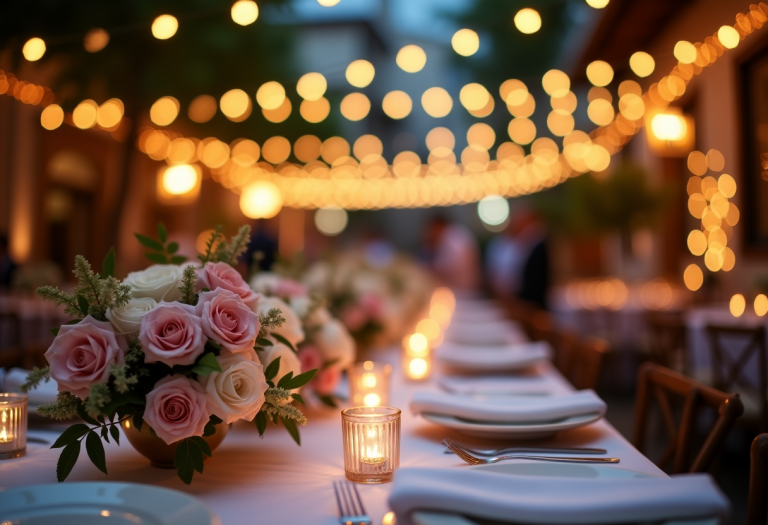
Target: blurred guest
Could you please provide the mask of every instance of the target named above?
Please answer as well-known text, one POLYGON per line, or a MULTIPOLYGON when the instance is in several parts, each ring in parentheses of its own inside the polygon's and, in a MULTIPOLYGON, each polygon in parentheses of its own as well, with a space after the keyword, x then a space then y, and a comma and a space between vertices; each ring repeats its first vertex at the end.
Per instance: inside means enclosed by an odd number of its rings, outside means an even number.
POLYGON ((247 274, 250 275, 256 270, 263 271, 269 271, 276 259, 278 250, 278 245, 277 236, 272 226, 276 226, 276 219, 261 219, 253 221, 250 241, 243 261, 247 266, 247 274))
POLYGON ((480 273, 478 247, 475 239, 469 230, 460 224, 450 223, 444 216, 436 216, 427 227, 425 243, 426 253, 428 261, 433 270, 442 278, 447 285, 464 290, 472 290, 478 288, 480 273))
POLYGON ((511 271, 518 275, 516 294, 518 299, 534 304, 543 309, 547 309, 547 296, 550 283, 549 270, 549 257, 546 240, 546 231, 537 214, 531 210, 524 210, 515 217, 516 242, 521 252, 525 253, 522 264, 516 268, 512 266, 511 271))
POLYGON ((0 236, 0 287, 5 288, 10 287, 17 265, 12 259, 9 252, 8 239, 6 236, 0 236))
POLYGON ((517 224, 511 220, 504 231, 490 240, 486 249, 486 276, 488 285, 495 295, 508 298, 515 296, 518 292, 523 265, 528 254, 525 248, 517 238, 518 233, 517 224))

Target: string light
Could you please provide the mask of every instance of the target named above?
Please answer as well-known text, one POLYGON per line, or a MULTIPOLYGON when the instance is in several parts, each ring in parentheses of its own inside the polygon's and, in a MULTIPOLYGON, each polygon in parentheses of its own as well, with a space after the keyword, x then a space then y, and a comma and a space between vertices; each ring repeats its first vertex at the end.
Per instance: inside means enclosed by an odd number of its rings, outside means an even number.
POLYGON ((409 95, 402 91, 396 90, 388 93, 385 96, 382 103, 382 108, 385 114, 391 118, 397 120, 405 118, 410 114, 412 107, 412 101, 409 95))
POLYGON ((730 26, 723 26, 717 31, 717 36, 720 42, 725 48, 729 49, 733 49, 738 46, 740 40, 740 36, 738 32, 734 27, 730 26))
POLYGON ((101 28, 93 28, 84 36, 84 46, 85 50, 91 53, 95 53, 102 50, 108 45, 110 38, 109 33, 105 30, 101 28))
POLYGON ((156 39, 162 40, 166 40, 174 36, 178 29, 178 20, 172 15, 165 14, 156 17, 151 26, 151 32, 156 39))
POLYGON ((744 296, 741 294, 735 294, 730 298, 729 309, 731 314, 735 317, 740 317, 744 313, 746 306, 746 302, 744 296))
POLYGON ((231 10, 231 17, 234 22, 242 26, 246 26, 253 23, 258 19, 259 11, 257 4, 252 0, 239 0, 233 4, 231 10))
POLYGON ((477 33, 470 29, 460 29, 452 36, 451 43, 453 48, 456 53, 463 56, 469 56, 473 55, 478 51, 480 43, 479 37, 477 33))
POLYGON ((373 81, 375 74, 375 68, 368 60, 356 60, 349 64, 346 70, 345 75, 348 82, 354 87, 363 88, 369 85, 373 81))
POLYGON ((427 59, 426 53, 424 51, 421 47, 414 45, 406 45, 397 52, 396 59, 397 65, 404 71, 411 73, 415 73, 421 71, 425 66, 427 59))
POLYGON ((521 33, 528 34, 536 33, 541 27, 542 23, 540 14, 536 10, 529 8, 524 8, 519 10, 514 17, 514 23, 516 27, 521 33))
POLYGON ((48 130, 54 130, 61 126, 64 120, 64 112, 60 105, 52 104, 45 108, 41 114, 41 125, 48 130))
POLYGON ((168 126, 175 120, 178 115, 180 109, 180 105, 177 99, 173 97, 167 96, 159 99, 150 107, 150 118, 153 123, 160 126, 168 126))
POLYGON ((327 79, 320 73, 312 72, 304 75, 300 78, 297 84, 297 93, 304 99, 310 101, 315 101, 320 99, 325 94, 327 87, 327 79))
POLYGON ((597 9, 601 9, 605 8, 608 4, 610 0, 586 0, 586 3, 591 7, 597 9))
POLYGON ((22 49, 22 54, 26 60, 32 62, 41 59, 44 55, 46 51, 46 44, 41 38, 33 37, 26 41, 22 49))
POLYGON ((437 118, 441 118, 447 116, 453 108, 453 101, 449 93, 444 89, 440 87, 433 87, 426 90, 421 97, 422 106, 426 113, 432 117, 437 118))

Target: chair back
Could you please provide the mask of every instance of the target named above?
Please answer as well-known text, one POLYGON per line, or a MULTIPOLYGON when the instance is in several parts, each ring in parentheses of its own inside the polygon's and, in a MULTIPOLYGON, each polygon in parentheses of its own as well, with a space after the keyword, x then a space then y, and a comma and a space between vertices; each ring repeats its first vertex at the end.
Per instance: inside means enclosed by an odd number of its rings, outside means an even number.
POLYGON ((687 329, 680 313, 671 313, 649 312, 646 317, 650 345, 649 349, 651 361, 671 369, 677 370, 686 375, 689 369, 686 354, 687 350, 687 329))
POLYGON ((757 436, 754 440, 751 447, 751 468, 750 475, 749 498, 747 517, 747 525, 765 525, 768 521, 768 432, 757 436))
POLYGON ((713 325, 707 325, 706 330, 709 339, 713 366, 713 383, 716 388, 724 390, 744 391, 743 396, 747 393, 753 394, 758 398, 759 420, 759 425, 762 431, 768 430, 768 381, 766 339, 766 330, 764 326, 753 328, 713 325), (757 359, 757 384, 750 380, 747 373, 754 355, 757 359), (741 343, 741 349, 734 348, 736 341, 741 343), (725 344, 724 338, 728 338, 728 344, 725 344))
POLYGON ((739 394, 727 394, 698 382, 674 371, 651 362, 646 362, 641 366, 638 376, 638 387, 636 397, 634 435, 633 443, 640 451, 644 449, 651 397, 656 399, 660 415, 669 437, 670 443, 657 465, 662 469, 672 461, 672 473, 693 472, 707 472, 736 419, 743 413, 743 406, 739 394), (688 468, 688 460, 691 455, 698 415, 703 407, 709 407, 717 411, 717 418, 709 430, 703 444, 688 468), (678 424, 673 409, 674 398, 683 400, 682 413, 678 424))
MULTIPOLYGON (((605 356, 609 347, 608 342, 603 339, 592 337, 578 337, 571 341, 570 347, 564 353, 561 370, 568 380, 578 389, 594 389, 598 386, 605 356)), ((562 336, 567 338, 567 333, 562 336)))

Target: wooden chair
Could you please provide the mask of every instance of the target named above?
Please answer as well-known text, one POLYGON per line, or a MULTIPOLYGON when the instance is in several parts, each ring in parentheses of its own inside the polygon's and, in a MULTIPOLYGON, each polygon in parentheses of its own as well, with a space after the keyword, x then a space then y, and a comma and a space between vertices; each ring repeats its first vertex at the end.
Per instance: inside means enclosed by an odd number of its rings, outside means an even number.
POLYGON ((751 447, 751 465, 748 508, 747 517, 747 525, 765 525, 768 521, 768 432, 755 437, 751 447))
POLYGON ((679 371, 684 375, 688 374, 687 349, 687 328, 680 313, 671 313, 649 312, 646 317, 649 339, 649 356, 650 360, 662 366, 679 371))
POLYGON ((564 352, 561 370, 567 379, 578 389, 595 389, 599 381, 605 356, 609 347, 607 340, 591 337, 577 337, 564 352))
POLYGON ((768 380, 766 366, 767 355, 766 344, 766 330, 764 326, 753 328, 747 328, 730 326, 708 325, 706 329, 712 354, 712 360, 713 386, 722 390, 734 390, 740 393, 746 409, 747 419, 757 419, 759 427, 762 431, 768 430, 768 380), (750 383, 745 373, 753 355, 757 357, 757 385, 750 383), (727 352, 726 348, 733 349, 732 345, 724 346, 724 337, 744 343, 741 349, 733 352, 727 352))
POLYGON ((638 388, 636 396, 634 445, 640 450, 644 448, 647 422, 650 411, 650 401, 652 396, 656 399, 661 417, 670 439, 670 443, 657 465, 662 469, 672 460, 672 473, 693 472, 704 472, 709 469, 726 436, 739 416, 743 413, 743 406, 738 394, 727 394, 682 375, 674 371, 651 362, 647 362, 642 365, 638 374, 638 388), (717 412, 718 416, 690 467, 687 466, 693 444, 698 415, 703 407, 709 407, 717 412), (675 422, 675 418, 669 395, 683 400, 682 415, 678 426, 675 422))

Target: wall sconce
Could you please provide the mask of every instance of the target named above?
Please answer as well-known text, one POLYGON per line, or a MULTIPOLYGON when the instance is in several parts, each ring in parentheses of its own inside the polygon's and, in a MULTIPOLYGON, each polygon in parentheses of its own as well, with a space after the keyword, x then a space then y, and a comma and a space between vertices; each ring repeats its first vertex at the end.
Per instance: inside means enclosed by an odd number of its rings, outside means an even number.
POLYGON ((695 139, 695 123, 693 117, 683 114, 681 108, 670 107, 665 110, 646 114, 646 133, 651 150, 657 155, 663 157, 685 157, 694 149, 695 139))
POLYGON ((197 164, 178 164, 159 168, 157 175, 157 196, 160 203, 167 205, 177 205, 190 204, 196 201, 199 196, 202 178, 202 170, 197 164))

